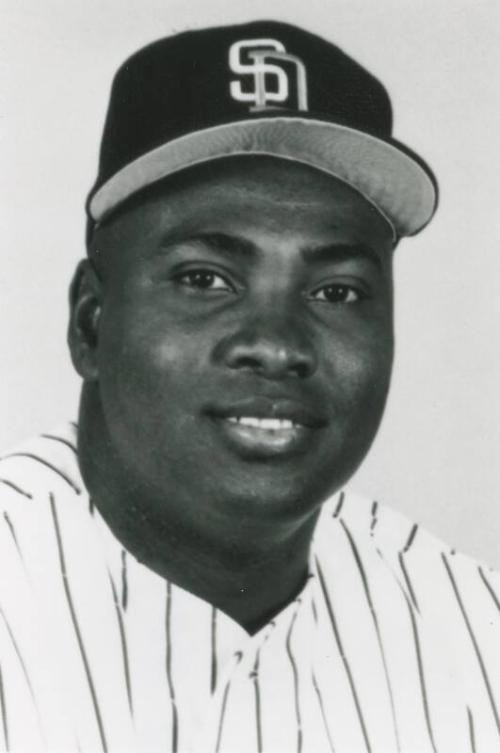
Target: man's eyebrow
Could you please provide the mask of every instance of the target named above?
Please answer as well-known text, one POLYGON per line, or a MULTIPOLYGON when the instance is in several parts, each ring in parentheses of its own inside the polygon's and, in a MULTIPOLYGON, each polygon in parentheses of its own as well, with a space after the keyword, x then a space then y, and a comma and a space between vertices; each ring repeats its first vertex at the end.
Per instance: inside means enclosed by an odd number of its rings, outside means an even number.
POLYGON ((373 263, 380 271, 382 268, 382 262, 378 253, 370 246, 360 242, 354 243, 334 243, 325 245, 308 247, 302 250, 304 258, 309 261, 328 262, 335 262, 348 261, 352 259, 363 259, 373 263))
POLYGON ((259 252, 256 244, 245 238, 239 236, 216 232, 187 233, 182 232, 168 234, 162 239, 159 250, 167 252, 174 247, 180 245, 198 244, 220 253, 240 256, 250 256, 255 255, 259 252))
MULTIPOLYGON (((171 248, 181 244, 199 244, 215 251, 232 256, 247 257, 259 255, 260 251, 257 245, 250 240, 240 236, 217 232, 205 232, 190 234, 179 232, 163 237, 160 248, 167 252, 171 248)), ((328 262, 332 263, 360 259, 368 260, 380 270, 382 269, 382 263, 380 257, 372 247, 361 242, 351 243, 335 243, 301 248, 302 257, 307 261, 314 263, 328 262)))

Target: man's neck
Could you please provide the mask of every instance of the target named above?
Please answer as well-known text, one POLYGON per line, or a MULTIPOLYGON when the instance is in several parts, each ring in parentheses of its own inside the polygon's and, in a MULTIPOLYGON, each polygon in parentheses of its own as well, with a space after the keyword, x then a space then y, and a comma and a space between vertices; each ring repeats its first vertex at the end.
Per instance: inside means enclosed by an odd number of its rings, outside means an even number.
POLYGON ((136 559, 161 576, 221 609, 251 633, 255 632, 288 604, 301 590, 307 578, 311 540, 319 513, 319 508, 302 517, 285 520, 241 513, 224 517, 210 512, 220 509, 216 500, 204 499, 196 514, 189 514, 191 495, 178 489, 154 490, 144 487, 116 462, 102 428, 93 429, 94 421, 87 422, 83 413, 80 417, 79 452, 82 473, 93 502, 118 540, 136 559))
POLYGON ((131 513, 124 514, 123 498, 119 501, 109 496, 93 497, 94 503, 119 541, 136 559, 161 576, 219 608, 252 634, 268 622, 298 595, 307 579, 310 544, 317 516, 285 540, 269 537, 252 548, 248 542, 251 533, 233 535, 229 547, 226 542, 217 547, 195 538, 179 535, 178 528, 175 536, 168 535, 169 525, 166 519, 160 525, 146 515, 138 520, 133 505, 124 505, 131 513))

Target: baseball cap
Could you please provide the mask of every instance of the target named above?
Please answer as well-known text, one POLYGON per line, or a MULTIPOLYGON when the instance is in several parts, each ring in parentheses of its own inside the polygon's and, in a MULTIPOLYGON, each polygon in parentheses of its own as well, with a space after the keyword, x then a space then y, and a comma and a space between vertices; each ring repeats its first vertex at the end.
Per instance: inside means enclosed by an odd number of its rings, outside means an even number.
POLYGON ((437 206, 437 183, 430 169, 421 158, 392 137, 392 111, 390 99, 382 83, 332 43, 298 27, 276 21, 256 21, 251 23, 187 31, 155 42, 133 54, 119 69, 113 81, 100 152, 98 175, 86 203, 91 226, 102 222, 133 195, 172 174, 213 160, 244 155, 265 155, 301 163, 335 176, 362 194, 389 222, 396 237, 414 235, 429 222, 437 206))

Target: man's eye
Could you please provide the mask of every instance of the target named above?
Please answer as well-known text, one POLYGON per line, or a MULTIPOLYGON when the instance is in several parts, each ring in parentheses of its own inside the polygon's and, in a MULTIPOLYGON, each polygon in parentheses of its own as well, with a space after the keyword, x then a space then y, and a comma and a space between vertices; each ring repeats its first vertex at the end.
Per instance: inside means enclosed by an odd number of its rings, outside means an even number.
POLYGON ((205 290, 231 290, 232 288, 230 284, 221 276, 212 271, 208 270, 196 269, 184 273, 177 278, 178 282, 189 287, 205 290))
POLYGON ((323 301, 328 303, 337 304, 356 303, 366 297, 360 290, 346 284, 330 284, 313 291, 311 297, 315 300, 323 301))

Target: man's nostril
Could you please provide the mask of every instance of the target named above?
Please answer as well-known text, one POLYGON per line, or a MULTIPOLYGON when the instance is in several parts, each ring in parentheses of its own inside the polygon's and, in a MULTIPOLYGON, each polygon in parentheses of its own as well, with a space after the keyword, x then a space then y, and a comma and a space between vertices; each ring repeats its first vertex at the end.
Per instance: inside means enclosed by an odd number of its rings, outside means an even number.
POLYGON ((244 370, 261 371, 263 367, 262 366, 258 359, 247 356, 240 358, 234 365, 234 367, 244 370))

